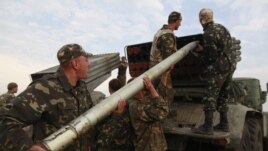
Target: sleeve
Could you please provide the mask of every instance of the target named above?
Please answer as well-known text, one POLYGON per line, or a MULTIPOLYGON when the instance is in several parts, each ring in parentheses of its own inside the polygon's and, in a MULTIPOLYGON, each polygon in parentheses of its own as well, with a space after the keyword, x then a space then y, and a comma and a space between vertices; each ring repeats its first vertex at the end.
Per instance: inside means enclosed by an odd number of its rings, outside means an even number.
POLYGON ((125 85, 126 83, 126 77, 127 63, 121 63, 119 67, 118 68, 118 74, 117 79, 121 81, 122 85, 125 85))
POLYGON ((214 62, 216 57, 217 57, 217 43, 216 34, 217 33, 208 31, 204 33, 204 50, 206 54, 208 61, 209 64, 214 62))
POLYGON ((149 100, 141 100, 145 102, 131 102, 129 108, 131 116, 131 118, 135 118, 143 121, 146 122, 161 121, 165 119, 169 111, 168 104, 167 102, 162 99, 162 97, 146 97, 143 99, 151 99, 149 100), (146 102, 148 103, 143 103, 146 102), (148 101, 150 102, 147 102, 148 101))
POLYGON ((0 110, 4 105, 4 101, 5 103, 3 95, 0 95, 0 110))
POLYGON ((168 57, 175 52, 176 52, 176 47, 175 42, 176 42, 174 38, 174 35, 170 33, 169 33, 162 35, 158 40, 157 46, 161 52, 161 53, 163 57, 163 59, 164 59, 168 57))
POLYGON ((171 76, 168 76, 167 82, 166 86, 162 84, 162 82, 160 81, 158 86, 157 88, 157 92, 158 92, 161 97, 162 95, 163 100, 167 102, 169 104, 171 104, 172 100, 173 102, 174 96, 174 91, 172 85, 171 76))
POLYGON ((34 96, 33 86, 29 86, 26 90, 12 101, 10 108, 6 108, 1 110, 0 113, 0 144, 2 144, 5 148, 5 150, 25 150, 29 148, 29 147, 33 145, 33 142, 31 138, 23 128, 24 127, 32 124, 40 118, 44 108, 41 103, 37 101, 38 97, 34 96))

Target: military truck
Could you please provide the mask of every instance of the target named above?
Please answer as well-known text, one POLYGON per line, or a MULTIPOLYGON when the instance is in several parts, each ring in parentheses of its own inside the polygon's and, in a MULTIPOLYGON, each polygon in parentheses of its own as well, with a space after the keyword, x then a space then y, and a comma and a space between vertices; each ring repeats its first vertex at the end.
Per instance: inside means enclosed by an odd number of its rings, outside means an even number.
MULTIPOLYGON (((189 53, 186 57, 176 64, 172 72, 172 79, 175 96, 167 120, 163 123, 169 151, 191 151, 226 150, 249 151, 263 151, 263 140, 267 140, 267 121, 265 116, 262 112, 262 106, 266 100, 267 90, 262 92, 259 80, 255 78, 245 77, 237 77, 233 78, 231 94, 231 98, 228 102, 229 111, 228 112, 228 118, 230 126, 230 133, 215 131, 213 135, 204 135, 192 133, 191 129, 200 126, 204 121, 203 105, 201 101, 205 93, 206 79, 204 75, 205 67, 204 63, 198 58, 197 58, 195 53, 189 53)), ((129 72, 132 77, 137 77, 149 69, 150 51, 152 43, 150 41, 149 42, 137 44, 125 46, 125 51, 129 64, 129 72)), ((177 48, 179 49, 185 45, 193 41, 202 41, 202 34, 181 37, 177 37, 177 48)), ((232 48, 237 57, 237 63, 240 59, 240 41, 233 37, 233 46, 232 48)), ((215 112, 214 115, 214 125, 218 124, 219 120, 219 113, 215 112)))
MULTIPOLYGON (((230 133, 216 132, 212 135, 202 135, 192 133, 191 128, 196 127, 202 124, 204 119, 203 110, 203 106, 201 101, 205 91, 206 79, 203 74, 205 67, 203 63, 196 57, 194 53, 187 53, 189 54, 176 64, 172 74, 173 85, 175 93, 175 97, 171 106, 170 113, 166 121, 163 123, 169 150, 180 151, 184 150, 188 151, 195 150, 227 150, 250 151, 258 151, 263 149, 263 140, 267 140, 267 117, 262 112, 262 105, 266 100, 267 91, 260 90, 260 84, 258 79, 246 77, 238 77, 233 79, 232 88, 231 92, 232 96, 228 103, 229 108, 228 117, 230 125, 230 133)), ((49 150, 61 150, 86 131, 94 126, 98 122, 110 113, 114 109, 119 98, 128 98, 143 87, 142 78, 138 76, 145 72, 151 75, 159 68, 151 69, 148 72, 149 66, 149 62, 151 42, 125 46, 125 50, 129 65, 129 72, 132 77, 138 77, 131 83, 125 86, 117 92, 104 100, 82 115, 46 138, 42 142, 49 150)), ((95 97, 96 102, 104 97, 100 92, 94 93, 94 89, 111 75, 111 71, 119 66, 119 53, 94 56, 89 59, 92 66, 89 76, 86 80, 88 88, 92 93, 95 97)), ((193 36, 177 37, 177 45, 178 49, 193 41, 202 41, 202 34, 192 35, 193 36)), ((58 66, 57 66, 32 74, 31 76, 33 80, 37 79, 45 74, 52 74, 57 71, 58 66)), ((235 53, 238 55, 237 60, 239 60, 239 51, 237 51, 239 43, 236 39, 233 39, 235 53)), ((219 114, 215 112, 214 124, 219 123, 219 114)), ((160 66, 165 65, 166 70, 167 65, 164 59, 160 66)), ((192 45, 186 49, 192 49, 194 45, 192 45)), ((180 54, 178 56, 185 56, 180 54)), ((180 51, 186 52, 181 49, 180 51)))

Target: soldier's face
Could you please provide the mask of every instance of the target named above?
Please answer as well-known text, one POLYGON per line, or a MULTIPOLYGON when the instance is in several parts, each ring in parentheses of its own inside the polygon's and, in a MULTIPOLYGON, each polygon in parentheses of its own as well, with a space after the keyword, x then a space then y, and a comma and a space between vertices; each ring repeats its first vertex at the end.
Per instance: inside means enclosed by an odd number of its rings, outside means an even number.
POLYGON ((181 25, 181 21, 183 20, 180 19, 176 21, 176 25, 175 30, 179 30, 178 29, 181 25))
POLYGON ((12 89, 12 93, 17 93, 18 87, 15 87, 12 89))
POLYGON ((82 56, 81 56, 77 58, 77 71, 76 69, 77 73, 78 79, 86 79, 87 77, 89 64, 88 57, 82 56))
POLYGON ((199 21, 202 27, 204 27, 204 23, 202 17, 199 17, 199 21))

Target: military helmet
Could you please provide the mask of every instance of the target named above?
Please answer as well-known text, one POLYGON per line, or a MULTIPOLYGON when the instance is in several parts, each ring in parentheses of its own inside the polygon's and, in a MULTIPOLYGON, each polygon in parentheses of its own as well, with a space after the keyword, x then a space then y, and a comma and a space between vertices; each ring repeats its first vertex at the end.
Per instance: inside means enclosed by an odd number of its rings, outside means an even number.
POLYGON ((213 11, 211 9, 207 8, 203 8, 202 10, 201 8, 199 15, 199 19, 201 23, 201 24, 205 24, 213 21, 213 11))

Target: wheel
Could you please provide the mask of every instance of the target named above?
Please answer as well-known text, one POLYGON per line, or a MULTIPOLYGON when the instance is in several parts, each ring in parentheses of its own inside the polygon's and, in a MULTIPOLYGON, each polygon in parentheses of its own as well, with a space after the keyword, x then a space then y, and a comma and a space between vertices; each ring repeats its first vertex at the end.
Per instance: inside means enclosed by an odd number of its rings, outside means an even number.
POLYGON ((262 129, 260 120, 257 118, 251 117, 247 117, 245 121, 242 137, 240 143, 238 150, 239 151, 263 151, 263 146, 262 133, 262 129))

